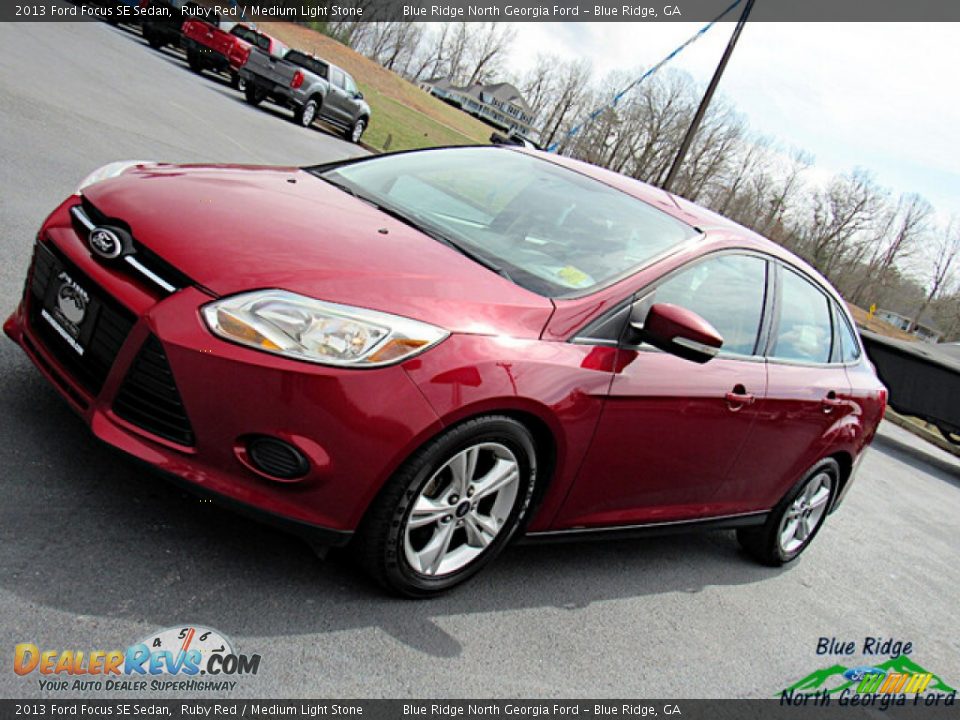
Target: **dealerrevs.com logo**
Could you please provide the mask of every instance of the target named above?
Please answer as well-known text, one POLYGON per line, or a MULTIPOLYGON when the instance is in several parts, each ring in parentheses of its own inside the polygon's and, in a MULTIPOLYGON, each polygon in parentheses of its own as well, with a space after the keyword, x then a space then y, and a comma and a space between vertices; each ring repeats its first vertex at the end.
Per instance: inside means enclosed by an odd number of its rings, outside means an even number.
POLYGON ((262 656, 236 653, 232 644, 222 633, 210 628, 189 625, 169 628, 150 635, 122 650, 56 650, 42 649, 35 643, 19 643, 14 648, 14 672, 21 676, 36 676, 41 690, 52 691, 219 691, 232 691, 237 684, 235 677, 258 674, 262 656))

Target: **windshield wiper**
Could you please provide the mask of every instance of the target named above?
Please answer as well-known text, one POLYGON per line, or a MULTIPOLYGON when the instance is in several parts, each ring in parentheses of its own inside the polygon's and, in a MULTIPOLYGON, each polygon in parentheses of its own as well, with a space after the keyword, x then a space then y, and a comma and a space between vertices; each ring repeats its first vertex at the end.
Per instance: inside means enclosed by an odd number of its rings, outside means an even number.
POLYGON ((325 175, 318 175, 318 177, 365 203, 369 204, 384 213, 410 226, 434 240, 451 248, 468 258, 516 284, 506 269, 473 250, 458 242, 433 227, 431 223, 418 214, 405 212, 384 204, 359 191, 349 183, 334 180, 325 175))

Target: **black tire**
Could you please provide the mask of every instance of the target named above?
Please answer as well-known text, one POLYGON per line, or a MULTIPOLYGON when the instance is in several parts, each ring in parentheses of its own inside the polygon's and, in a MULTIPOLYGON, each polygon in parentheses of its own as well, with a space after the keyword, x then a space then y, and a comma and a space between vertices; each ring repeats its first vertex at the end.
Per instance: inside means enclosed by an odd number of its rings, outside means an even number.
MULTIPOLYGON (((467 421, 432 440, 411 456, 386 484, 365 515, 353 544, 354 553, 366 571, 386 588, 407 597, 424 598, 439 594, 467 580, 489 563, 502 551, 526 516, 535 489, 537 468, 535 443, 531 434, 523 424, 509 417, 493 415, 467 421), (517 490, 510 509, 493 539, 472 559, 452 572, 430 575, 421 572, 409 562, 405 549, 407 522, 415 504, 430 483, 436 483, 444 464, 462 452, 481 443, 491 443, 509 450, 517 462, 518 471, 517 490)), ((456 537, 462 522, 457 520, 457 528, 450 527, 451 537, 456 537)), ((465 547, 467 527, 463 529, 459 546, 465 547)), ((462 517, 458 508, 450 507, 456 518, 462 517)), ((478 460, 477 470, 484 470, 478 460)))
POLYGON ((253 83, 247 83, 244 91, 244 95, 247 103, 254 107, 259 105, 265 98, 265 94, 253 83))
POLYGON ((838 487, 840 472, 839 464, 830 457, 815 464, 792 489, 784 497, 773 510, 764 525, 758 528, 742 528, 737 530, 737 539, 746 552, 763 564, 774 567, 779 567, 795 560, 812 542, 822 526, 833 504, 838 487), (785 548, 781 541, 782 524, 788 514, 796 514, 795 502, 799 502, 800 495, 818 478, 824 478, 819 482, 825 482, 829 493, 825 500, 823 512, 817 517, 809 532, 797 548, 785 548))
POLYGON ((239 74, 231 71, 229 74, 230 82, 231 87, 241 92, 245 92, 246 88, 246 81, 242 80, 239 74))
POLYGON ((351 142, 359 143, 363 133, 366 129, 368 121, 366 117, 360 117, 344 131, 344 138, 351 142))
POLYGON ((161 50, 166 43, 154 32, 145 28, 143 31, 143 35, 150 47, 156 50, 161 50))
POLYGON ((319 115, 321 104, 316 97, 311 97, 301 106, 295 109, 293 118, 296 123, 303 127, 310 127, 319 115))
POLYGON ((198 53, 190 50, 187 54, 187 60, 190 70, 198 74, 202 74, 204 67, 202 60, 198 53))

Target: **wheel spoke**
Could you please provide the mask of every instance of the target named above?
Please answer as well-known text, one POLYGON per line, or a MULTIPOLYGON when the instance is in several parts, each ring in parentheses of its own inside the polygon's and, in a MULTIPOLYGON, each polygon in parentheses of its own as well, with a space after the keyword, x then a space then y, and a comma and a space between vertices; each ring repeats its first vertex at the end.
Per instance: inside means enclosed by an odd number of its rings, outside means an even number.
POLYGON ((473 479, 476 470, 476 466, 480 448, 472 447, 458 454, 448 463, 453 476, 455 489, 457 489, 461 497, 465 496, 468 488, 473 479))
POLYGON ((808 517, 801 517, 797 526, 796 539, 802 542, 810 535, 810 527, 808 517))
POLYGON ((416 528, 425 526, 438 521, 450 512, 450 508, 440 501, 421 496, 415 504, 411 512, 408 522, 408 528, 416 528))
POLYGON ((474 498, 479 499, 493 495, 508 485, 514 482, 519 478, 519 474, 517 466, 514 462, 502 459, 498 459, 493 468, 483 477, 478 480, 474 498))
POLYGON ((830 492, 829 487, 825 485, 821 485, 814 495, 810 499, 809 504, 810 508, 817 508, 823 506, 828 500, 830 496, 830 492))
POLYGON ((485 524, 474 514, 470 514, 465 519, 464 525, 467 534, 468 544, 473 547, 481 548, 485 547, 493 540, 496 535, 497 531, 485 524))
POLYGON ((456 527, 452 522, 439 527, 430 541, 417 555, 420 562, 420 570, 426 574, 432 575, 436 574, 447 552, 456 527))

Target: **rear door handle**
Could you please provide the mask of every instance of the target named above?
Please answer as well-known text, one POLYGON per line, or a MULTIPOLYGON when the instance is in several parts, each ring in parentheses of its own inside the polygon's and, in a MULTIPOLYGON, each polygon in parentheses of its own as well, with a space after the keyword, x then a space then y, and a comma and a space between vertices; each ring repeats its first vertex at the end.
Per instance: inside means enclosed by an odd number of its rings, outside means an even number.
POLYGON ((742 384, 737 384, 732 391, 725 393, 726 400, 730 406, 738 406, 729 408, 736 411, 740 406, 753 404, 755 401, 755 396, 747 392, 745 388, 742 384))
POLYGON ((821 406, 825 414, 829 414, 836 408, 844 406, 845 402, 841 399, 837 398, 836 392, 831 390, 821 401, 821 406))

